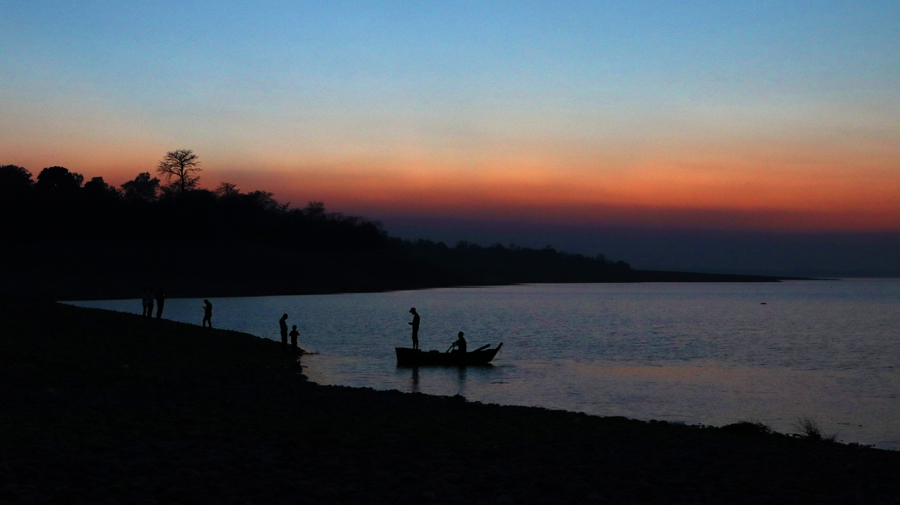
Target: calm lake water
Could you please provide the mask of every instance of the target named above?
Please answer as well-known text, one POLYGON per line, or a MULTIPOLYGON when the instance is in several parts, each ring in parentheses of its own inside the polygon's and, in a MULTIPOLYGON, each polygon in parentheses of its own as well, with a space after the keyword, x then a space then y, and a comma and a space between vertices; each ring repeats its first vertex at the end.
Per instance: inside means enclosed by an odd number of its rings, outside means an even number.
MULTIPOLYGON (((300 346, 317 354, 303 357, 304 372, 312 382, 443 395, 462 395, 471 401, 512 405, 525 405, 647 420, 654 419, 691 424, 722 425, 745 420, 760 421, 780 432, 795 434, 798 417, 812 417, 826 434, 836 433, 838 440, 900 450, 900 278, 833 281, 799 281, 759 284, 704 283, 600 284, 546 284, 497 287, 440 289, 385 293, 212 299, 214 325, 280 341, 278 320, 285 311, 301 333, 300 346), (410 347, 410 306, 421 314, 420 348, 446 350, 459 331, 464 331, 471 349, 487 344, 505 343, 491 367, 396 368, 394 347, 410 347)), ((203 315, 201 299, 169 299, 165 307, 165 318, 199 324, 203 315)), ((76 305, 140 313, 140 300, 71 302, 76 305)))

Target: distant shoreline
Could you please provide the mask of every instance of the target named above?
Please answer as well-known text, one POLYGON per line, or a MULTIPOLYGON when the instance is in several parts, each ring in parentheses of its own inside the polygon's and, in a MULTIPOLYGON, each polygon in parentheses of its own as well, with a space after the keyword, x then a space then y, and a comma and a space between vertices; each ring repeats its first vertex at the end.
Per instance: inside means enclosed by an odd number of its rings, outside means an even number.
POLYGON ((563 271, 532 276, 525 265, 511 274, 495 272, 485 264, 464 275, 411 260, 402 262, 393 257, 370 253, 335 252, 331 253, 309 253, 248 243, 226 244, 199 241, 113 242, 84 241, 53 244, 22 244, 6 246, 0 250, 0 296, 73 301, 139 298, 145 289, 163 287, 167 296, 177 298, 299 295, 380 292, 468 286, 488 286, 547 283, 734 282, 778 282, 782 280, 809 280, 809 278, 750 275, 633 270, 585 271, 563 271))
MULTIPOLYGON (((532 284, 631 284, 654 283, 770 283, 786 281, 831 281, 840 279, 795 278, 785 277, 756 279, 764 276, 734 276, 726 274, 707 274, 660 272, 666 275, 654 280, 613 281, 605 282, 558 282, 536 283, 499 283, 444 285, 415 285, 387 286, 380 288, 352 289, 315 289, 284 292, 252 289, 230 288, 224 290, 208 289, 197 287, 190 289, 181 289, 171 294, 167 294, 167 298, 211 298, 322 295, 369 293, 383 293, 401 291, 452 288, 476 288, 525 285, 532 284), (724 278, 708 279, 712 275, 720 275, 724 278)), ((85 291, 77 289, 51 290, 69 295, 64 297, 30 296, 30 298, 52 301, 80 301, 137 299, 141 297, 141 292, 124 294, 119 286, 111 286, 107 289, 96 288, 85 291)), ((10 290, 6 288, 4 295, 10 296, 10 290)), ((646 272, 652 274, 658 272, 646 272)))
MULTIPOLYGON (((326 295, 373 293, 387 293, 391 292, 436 289, 469 288, 479 288, 547 284, 634 284, 657 283, 683 283, 687 284, 702 283, 775 283, 785 281, 837 281, 841 279, 777 277, 763 280, 754 279, 718 280, 706 280, 702 278, 708 275, 720 275, 728 277, 766 277, 764 276, 734 276, 727 274, 705 274, 673 272, 660 272, 667 274, 671 274, 671 278, 665 278, 657 280, 590 282, 562 282, 528 283, 474 284, 409 286, 394 288, 363 290, 313 290, 282 293, 235 291, 228 290, 224 294, 206 290, 200 290, 193 292, 180 292, 177 296, 167 295, 167 298, 227 298, 250 297, 326 295), (697 276, 697 278, 688 280, 681 279, 677 280, 679 276, 697 276)), ((129 296, 90 296, 85 294, 75 297, 63 299, 50 299, 43 296, 37 299, 60 302, 72 301, 121 300, 140 299, 140 292, 129 296)), ((109 291, 119 293, 118 289, 109 291)))
MULTIPOLYGON (((721 275, 725 277, 760 277, 758 276, 733 276, 726 274, 706 274, 661 272, 669 275, 656 280, 614 281, 604 282, 557 282, 535 283, 500 283, 445 285, 426 285, 418 286, 386 287, 382 289, 348 290, 333 290, 325 289, 288 292, 281 292, 229 290, 222 292, 200 289, 193 291, 180 291, 178 295, 167 295, 168 298, 226 298, 249 297, 289 296, 324 295, 371 293, 384 293, 402 291, 455 288, 478 288, 527 285, 534 284, 632 284, 655 283, 772 283, 786 281, 827 281, 840 279, 796 278, 784 277, 768 279, 723 279, 709 280, 704 277, 708 275, 721 275)), ((102 297, 103 291, 97 291, 92 295, 84 294, 64 299, 51 299, 44 297, 37 297, 40 299, 63 302, 68 301, 123 300, 140 298, 140 293, 123 296, 112 296, 102 297)), ((120 293, 119 289, 111 289, 109 293, 120 293)))

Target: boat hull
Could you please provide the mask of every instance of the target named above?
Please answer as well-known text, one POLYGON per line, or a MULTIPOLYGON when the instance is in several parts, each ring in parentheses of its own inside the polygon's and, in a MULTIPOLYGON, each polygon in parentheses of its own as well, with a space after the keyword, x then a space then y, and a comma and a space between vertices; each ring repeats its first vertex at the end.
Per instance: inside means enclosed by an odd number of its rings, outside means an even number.
POLYGON ((417 349, 405 348, 395 348, 396 352, 398 366, 460 366, 485 365, 490 363, 502 346, 501 342, 496 349, 481 349, 463 354, 457 353, 442 353, 438 351, 431 351, 425 352, 417 349))

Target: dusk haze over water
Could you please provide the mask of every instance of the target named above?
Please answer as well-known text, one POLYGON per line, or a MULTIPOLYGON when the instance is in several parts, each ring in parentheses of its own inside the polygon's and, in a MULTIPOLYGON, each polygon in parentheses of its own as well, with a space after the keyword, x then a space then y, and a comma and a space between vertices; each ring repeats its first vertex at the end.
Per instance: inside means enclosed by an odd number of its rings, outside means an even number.
POLYGON ((322 200, 330 210, 381 220, 389 233, 406 238, 545 246, 628 261, 636 268, 834 275, 900 275, 900 3, 895 1, 749 2, 143 2, 0 1, 0 163, 23 166, 33 174, 54 165, 119 186, 142 172, 152 172, 166 151, 191 148, 203 162, 201 188, 232 182, 244 191, 269 190, 279 202, 299 206, 322 200))

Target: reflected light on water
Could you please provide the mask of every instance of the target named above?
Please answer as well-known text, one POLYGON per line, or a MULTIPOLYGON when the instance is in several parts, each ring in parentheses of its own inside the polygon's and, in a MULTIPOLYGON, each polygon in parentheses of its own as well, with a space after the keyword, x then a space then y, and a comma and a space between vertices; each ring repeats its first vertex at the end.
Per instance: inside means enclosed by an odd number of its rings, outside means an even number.
MULTIPOLYGON (((448 289, 366 294, 214 299, 216 325, 280 341, 277 321, 284 311, 301 332, 300 346, 319 353, 303 357, 304 373, 315 383, 387 389, 447 396, 461 395, 469 400, 498 404, 538 406, 601 415, 719 425, 748 420, 764 422, 780 432, 794 432, 797 418, 813 417, 827 433, 837 433, 840 440, 900 449, 900 338, 900 280, 856 280, 835 282, 792 282, 765 284, 650 284, 538 285, 448 289), (492 366, 397 368, 393 347, 410 347, 408 309, 414 305, 422 316, 419 338, 421 348, 443 350, 464 330, 472 348, 505 342, 492 366)), ((166 304, 167 318, 200 324, 199 301, 171 299, 166 304)), ((140 301, 80 302, 76 305, 140 312, 140 301)))

